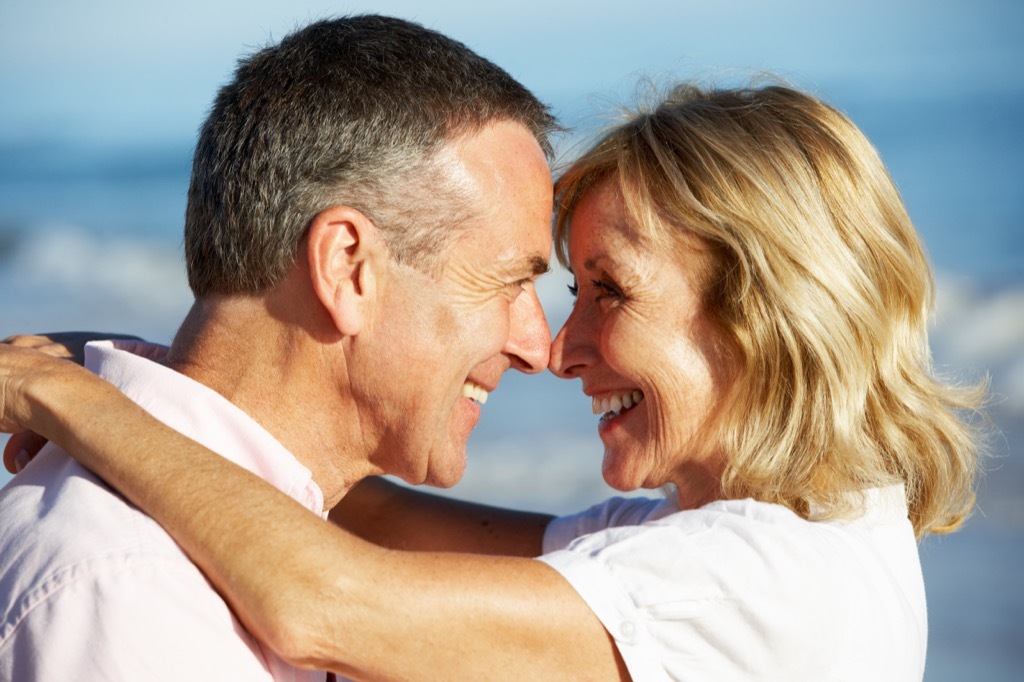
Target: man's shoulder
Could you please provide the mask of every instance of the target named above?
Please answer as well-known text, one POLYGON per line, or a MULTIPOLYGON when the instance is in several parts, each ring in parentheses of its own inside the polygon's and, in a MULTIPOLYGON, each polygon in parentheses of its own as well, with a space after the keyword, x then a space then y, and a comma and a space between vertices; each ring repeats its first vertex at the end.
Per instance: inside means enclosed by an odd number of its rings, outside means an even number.
MULTIPOLYGON (((230 679, 271 680, 267 654, 240 626, 227 605, 194 564, 169 541, 165 544, 147 525, 149 521, 122 502, 125 513, 109 513, 117 504, 102 504, 99 512, 86 514, 67 532, 54 532, 50 526, 35 532, 19 509, 19 537, 7 536, 12 545, 0 545, 0 679, 230 679)), ((83 506, 57 502, 45 517, 59 523, 67 522, 83 506)), ((103 496, 86 494, 80 499, 97 501, 103 496)))
POLYGON ((170 564, 191 564, 181 550, 160 526, 57 448, 49 445, 26 469, 0 491, 0 590, 0 601, 6 608, 19 595, 57 584, 82 579, 94 571, 107 571, 119 564, 144 559, 170 564))
POLYGON ((323 508, 323 494, 313 480, 309 468, 295 457, 275 436, 241 407, 203 383, 161 364, 166 348, 142 342, 107 341, 92 343, 86 347, 86 364, 93 371, 111 383, 155 418, 232 462, 259 476, 312 511, 320 513, 323 508))
POLYGON ((158 524, 54 446, 50 446, 0 492, 0 646, 0 679, 126 678, 163 679, 275 679, 271 670, 289 670, 285 679, 305 679, 266 652, 239 624, 227 605, 199 570, 158 524))

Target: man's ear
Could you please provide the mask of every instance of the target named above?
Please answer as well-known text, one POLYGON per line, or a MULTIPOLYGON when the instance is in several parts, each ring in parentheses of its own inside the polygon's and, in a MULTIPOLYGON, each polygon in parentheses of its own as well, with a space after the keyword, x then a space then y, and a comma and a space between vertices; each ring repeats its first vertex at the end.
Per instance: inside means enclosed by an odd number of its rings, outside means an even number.
POLYGON ((339 332, 346 336, 355 336, 363 329, 370 304, 376 294, 376 277, 384 255, 383 242, 375 225, 366 215, 356 209, 345 206, 335 206, 321 212, 312 219, 307 235, 308 263, 312 286, 327 313, 333 320, 339 332))

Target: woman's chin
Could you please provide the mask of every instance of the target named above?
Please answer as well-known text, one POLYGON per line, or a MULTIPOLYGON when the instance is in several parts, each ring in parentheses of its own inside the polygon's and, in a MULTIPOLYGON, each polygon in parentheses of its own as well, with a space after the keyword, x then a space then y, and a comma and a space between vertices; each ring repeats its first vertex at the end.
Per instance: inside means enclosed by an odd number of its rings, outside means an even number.
POLYGON ((631 492, 643 487, 658 487, 645 485, 645 477, 641 471, 637 470, 635 466, 631 466, 627 458, 625 458, 606 447, 602 467, 603 480, 612 488, 621 492, 631 492))

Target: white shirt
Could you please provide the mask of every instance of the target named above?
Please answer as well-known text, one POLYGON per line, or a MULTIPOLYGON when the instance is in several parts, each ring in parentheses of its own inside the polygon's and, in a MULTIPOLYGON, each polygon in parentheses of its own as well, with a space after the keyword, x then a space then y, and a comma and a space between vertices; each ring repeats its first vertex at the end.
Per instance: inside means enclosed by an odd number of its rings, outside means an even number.
POLYGON ((781 506, 748 500, 715 502, 697 510, 679 511, 674 501, 615 498, 582 513, 554 520, 546 531, 543 561, 555 568, 573 585, 611 634, 634 680, 753 680, 919 680, 923 677, 927 631, 924 590, 915 537, 909 520, 902 485, 867 492, 864 515, 847 522, 810 522, 781 506))
MULTIPOLYGON (((0 680, 24 681, 115 680, 323 682, 326 673, 299 670, 282 661, 248 634, 202 574, 160 526, 51 443, 0 494, 0 680)), ((212 390, 159 364, 166 349, 139 342, 91 343, 86 350, 86 366, 114 384, 159 419, 268 481, 313 512, 323 516, 323 498, 310 473, 273 437, 237 407, 212 390)), ((247 503, 240 493, 236 503, 247 503)))

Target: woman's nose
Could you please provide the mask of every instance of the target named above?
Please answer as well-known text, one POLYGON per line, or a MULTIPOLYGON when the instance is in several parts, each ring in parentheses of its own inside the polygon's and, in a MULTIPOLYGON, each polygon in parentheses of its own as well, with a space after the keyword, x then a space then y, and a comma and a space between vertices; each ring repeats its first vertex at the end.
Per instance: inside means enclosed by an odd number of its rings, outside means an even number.
POLYGON ((581 313, 574 307, 569 317, 563 325, 552 342, 550 352, 549 370, 555 375, 565 379, 578 378, 581 372, 588 364, 592 363, 594 354, 590 336, 587 331, 587 325, 581 324, 581 313))

